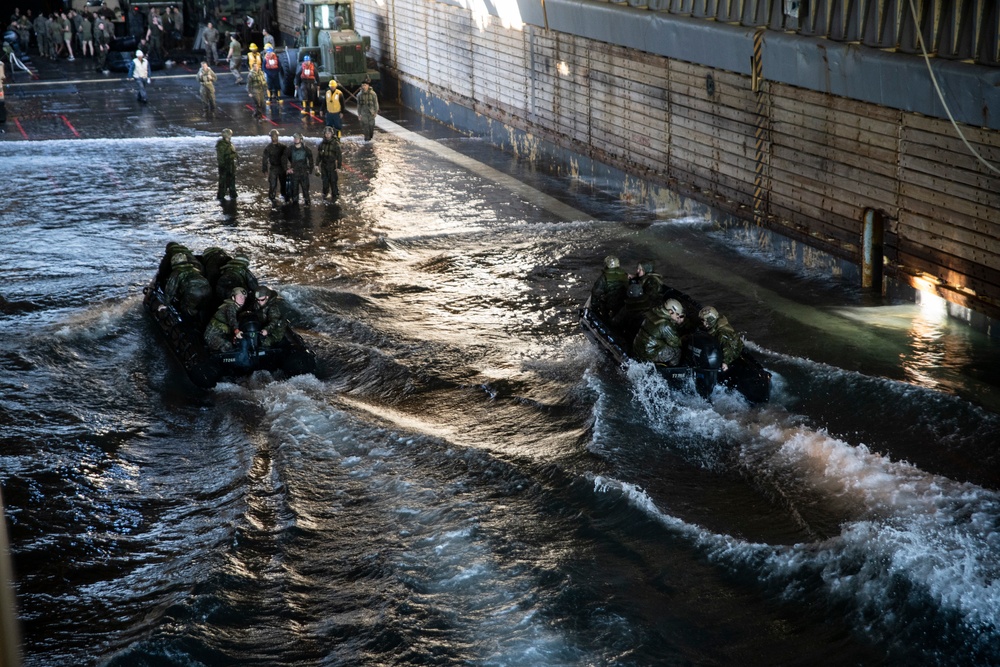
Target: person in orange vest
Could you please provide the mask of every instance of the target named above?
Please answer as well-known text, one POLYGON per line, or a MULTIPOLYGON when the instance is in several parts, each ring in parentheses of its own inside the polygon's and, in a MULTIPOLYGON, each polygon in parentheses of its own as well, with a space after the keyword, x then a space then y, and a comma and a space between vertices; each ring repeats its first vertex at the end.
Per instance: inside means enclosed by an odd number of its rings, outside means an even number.
POLYGON ((253 71, 253 65, 256 64, 261 68, 263 64, 261 55, 255 42, 249 45, 248 60, 248 71, 253 71))
POLYGON ((341 136, 342 124, 342 113, 344 102, 343 92, 338 87, 336 80, 332 79, 329 83, 329 89, 326 93, 325 97, 326 115, 326 126, 335 128, 337 138, 341 136))
POLYGON ((299 88, 299 93, 303 106, 301 113, 303 115, 311 114, 317 99, 318 76, 317 67, 312 61, 310 55, 305 55, 296 72, 295 79, 296 86, 299 88))
POLYGON ((279 104, 283 101, 280 96, 280 66, 279 59, 271 44, 265 44, 265 49, 263 57, 263 67, 267 83, 267 104, 271 104, 272 100, 276 100, 279 104))

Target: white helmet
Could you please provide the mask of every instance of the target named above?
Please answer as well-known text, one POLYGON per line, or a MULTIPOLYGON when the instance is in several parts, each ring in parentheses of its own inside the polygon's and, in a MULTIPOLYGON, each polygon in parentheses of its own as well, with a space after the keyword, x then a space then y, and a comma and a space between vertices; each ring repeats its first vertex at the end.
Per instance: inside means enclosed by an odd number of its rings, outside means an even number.
POLYGON ((677 299, 669 299, 663 304, 663 309, 667 314, 684 315, 684 307, 677 299))
POLYGON ((144 55, 142 51, 140 50, 136 50, 135 55, 137 57, 141 57, 144 55))

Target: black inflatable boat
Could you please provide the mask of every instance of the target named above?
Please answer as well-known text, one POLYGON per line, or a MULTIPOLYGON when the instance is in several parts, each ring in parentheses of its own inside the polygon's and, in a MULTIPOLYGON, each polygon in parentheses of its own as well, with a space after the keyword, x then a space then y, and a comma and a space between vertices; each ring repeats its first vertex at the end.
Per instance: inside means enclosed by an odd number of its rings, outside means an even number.
MULTIPOLYGON (((683 362, 681 366, 668 366, 656 364, 657 371, 675 388, 682 388, 692 383, 700 395, 707 398, 718 385, 739 392, 751 403, 765 403, 770 399, 771 375, 745 347, 738 358, 730 365, 727 371, 722 371, 722 348, 714 337, 703 331, 696 331, 685 339, 683 362)), ((591 309, 589 299, 580 311, 580 321, 586 335, 622 367, 635 358, 631 354, 632 341, 591 309)), ((683 304, 687 312, 694 314, 699 313, 700 305, 682 292, 667 287, 664 298, 676 298, 683 304)))
MULTIPOLYGON (((187 322, 173 304, 167 303, 163 285, 157 276, 144 290, 144 306, 162 336, 165 345, 179 361, 194 384, 202 388, 213 388, 219 381, 230 380, 249 375, 258 370, 280 372, 288 376, 314 373, 316 368, 315 355, 298 332, 289 326, 284 338, 277 346, 263 347, 259 334, 260 326, 255 313, 250 310, 240 313, 240 328, 243 333, 242 346, 231 352, 215 353, 207 348, 203 339, 203 329, 200 323, 187 322)), ((207 311, 213 313, 220 303, 213 303, 207 311)))

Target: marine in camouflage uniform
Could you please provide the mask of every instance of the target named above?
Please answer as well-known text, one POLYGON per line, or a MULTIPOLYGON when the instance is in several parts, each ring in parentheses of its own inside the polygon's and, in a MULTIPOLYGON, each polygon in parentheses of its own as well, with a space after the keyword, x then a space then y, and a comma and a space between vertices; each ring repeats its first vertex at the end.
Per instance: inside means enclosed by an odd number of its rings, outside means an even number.
POLYGON ((220 200, 225 198, 227 192, 234 202, 236 198, 236 171, 238 156, 235 148, 231 142, 232 130, 227 128, 222 131, 222 136, 217 142, 216 147, 219 178, 217 196, 220 200))
POLYGON ((279 141, 279 131, 272 129, 269 133, 271 141, 263 151, 262 160, 262 172, 268 176, 269 194, 270 203, 275 204, 279 189, 283 199, 287 200, 286 180, 287 160, 287 147, 279 141))
POLYGON ((216 285, 221 274, 222 267, 233 259, 223 248, 212 246, 207 248, 202 252, 200 260, 203 267, 203 274, 213 287, 216 285))
POLYGON ((618 258, 614 256, 609 256, 605 258, 603 271, 592 288, 590 309, 605 319, 609 319, 619 312, 624 303, 629 280, 627 273, 621 268, 618 258))
POLYGON ((640 361, 650 361, 671 366, 676 365, 681 361, 682 342, 680 327, 684 313, 683 307, 677 300, 671 299, 664 304, 650 311, 645 318, 633 343, 633 356, 640 361))
POLYGON ((363 134, 366 141, 370 141, 373 137, 375 125, 375 117, 378 115, 379 107, 378 99, 375 91, 371 88, 369 80, 365 80, 362 84, 361 91, 358 95, 358 115, 361 125, 363 134))
POLYGON ((249 95, 254 103, 254 118, 258 120, 263 119, 266 107, 267 83, 265 75, 261 69, 259 64, 256 62, 250 65, 250 71, 248 76, 247 89, 249 95))
POLYGON ((289 316, 290 310, 286 303, 274 290, 261 286, 255 291, 256 305, 261 326, 262 346, 267 347, 273 347, 281 343, 290 325, 289 316))
POLYGON ((743 339, 728 322, 727 318, 719 315, 714 307, 709 306, 702 309, 699 313, 699 318, 705 330, 719 341, 722 350, 723 360, 722 370, 726 371, 741 354, 743 350, 743 339))
POLYGON ((215 83, 217 80, 217 75, 209 66, 207 61, 203 61, 201 66, 197 74, 197 79, 200 85, 200 95, 204 111, 208 114, 214 113, 216 109, 216 104, 215 83))
POLYGON ((157 277, 161 283, 165 283, 169 278, 173 269, 173 259, 174 255, 179 254, 185 255, 189 263, 195 266, 200 270, 203 268, 201 264, 192 251, 191 251, 184 245, 175 241, 171 241, 166 244, 165 252, 159 265, 157 277))
POLYGON ((196 265, 190 262, 184 252, 177 252, 172 259, 172 272, 167 282, 164 292, 167 303, 175 305, 183 318, 201 324, 205 318, 204 310, 211 296, 211 287, 196 265))
POLYGON ((205 330, 203 337, 206 346, 213 351, 218 352, 233 351, 236 347, 236 340, 241 338, 238 315, 243 308, 247 292, 243 287, 236 287, 230 292, 230 297, 221 304, 212 317, 205 330))
POLYGON ((334 202, 339 196, 337 169, 342 168, 342 148, 334 127, 327 126, 324 131, 324 137, 318 149, 319 165, 322 182, 322 190, 324 199, 329 195, 334 202))
POLYGON ((242 287, 249 293, 253 293, 258 287, 257 281, 249 269, 249 261, 244 253, 237 251, 232 259, 221 268, 219 276, 215 286, 215 295, 220 301, 230 294, 233 288, 242 287))
POLYGON ((293 203, 297 203, 299 192, 301 189, 305 205, 310 205, 309 186, 310 174, 314 167, 314 158, 312 150, 303 140, 301 133, 295 133, 294 142, 287 150, 288 167, 287 172, 290 176, 291 186, 289 196, 293 203))

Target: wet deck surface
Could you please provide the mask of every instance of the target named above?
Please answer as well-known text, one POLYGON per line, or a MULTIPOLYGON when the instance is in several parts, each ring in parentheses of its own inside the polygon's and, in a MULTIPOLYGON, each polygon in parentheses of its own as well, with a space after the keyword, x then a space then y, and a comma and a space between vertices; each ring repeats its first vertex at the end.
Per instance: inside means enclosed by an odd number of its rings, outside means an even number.
MULTIPOLYGON (((1 126, 0 141, 192 136, 217 133, 228 126, 237 135, 265 135, 272 129, 278 129, 284 137, 300 131, 305 135, 320 137, 325 124, 322 114, 302 116, 300 101, 290 98, 269 106, 267 119, 258 121, 253 118, 252 105, 244 84, 238 86, 228 67, 219 65, 214 68, 219 77, 216 84, 217 110, 212 117, 203 113, 196 73, 200 63, 196 54, 174 54, 173 64, 151 72, 152 83, 148 88, 149 104, 141 105, 136 99, 135 88, 124 72, 98 72, 93 58, 53 61, 33 55, 27 64, 36 72, 37 78, 30 78, 23 72, 15 72, 12 84, 9 72, 5 86, 7 122, 1 126)), ((343 135, 361 134, 355 114, 346 113, 344 119, 343 135)))

